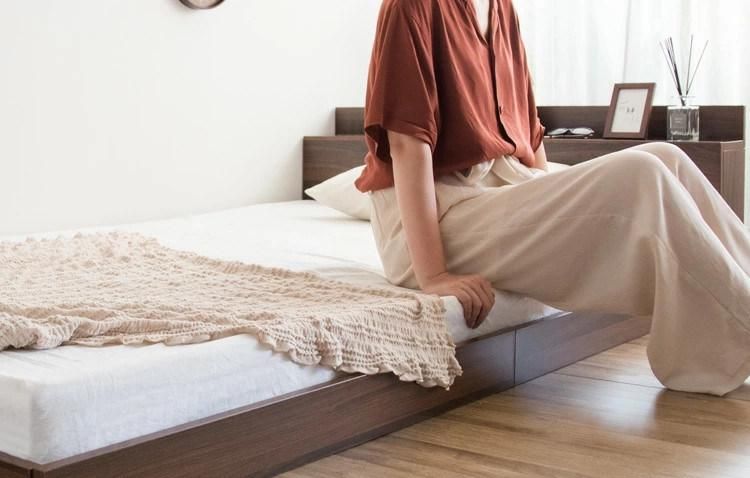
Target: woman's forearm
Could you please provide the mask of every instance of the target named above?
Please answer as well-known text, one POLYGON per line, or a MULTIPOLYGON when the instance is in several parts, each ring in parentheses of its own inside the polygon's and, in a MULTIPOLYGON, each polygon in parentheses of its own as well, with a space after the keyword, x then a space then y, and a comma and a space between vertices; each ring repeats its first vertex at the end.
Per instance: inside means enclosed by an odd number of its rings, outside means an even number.
POLYGON ((396 196, 410 256, 417 281, 422 289, 433 278, 445 272, 446 268, 443 246, 439 228, 437 205, 433 175, 431 153, 429 145, 411 136, 388 131, 394 178, 396 196))
POLYGON ((535 163, 534 167, 539 169, 548 170, 548 165, 546 152, 543 141, 535 152, 535 163))

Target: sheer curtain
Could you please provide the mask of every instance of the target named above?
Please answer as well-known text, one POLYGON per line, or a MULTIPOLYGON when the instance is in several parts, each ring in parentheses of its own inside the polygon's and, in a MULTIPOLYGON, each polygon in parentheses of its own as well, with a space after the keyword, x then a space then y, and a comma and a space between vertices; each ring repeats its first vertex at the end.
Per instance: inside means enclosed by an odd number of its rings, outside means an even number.
MULTIPOLYGON (((675 90, 658 42, 668 36, 673 36, 678 55, 684 53, 686 59, 691 33, 695 35, 696 48, 708 39, 708 47, 691 92, 697 104, 738 104, 750 106, 750 0, 514 0, 521 24, 534 82, 538 103, 546 105, 609 105, 613 84, 619 82, 657 82, 654 104, 669 104, 675 101, 675 90)), ((745 125, 750 126, 750 113, 745 125)))

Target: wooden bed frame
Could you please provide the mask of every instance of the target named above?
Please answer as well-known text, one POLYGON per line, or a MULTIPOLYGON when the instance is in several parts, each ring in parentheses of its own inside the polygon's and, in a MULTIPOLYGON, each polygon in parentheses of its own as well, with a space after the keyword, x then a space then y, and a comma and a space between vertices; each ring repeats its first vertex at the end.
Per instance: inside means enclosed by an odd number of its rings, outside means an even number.
POLYGON ((270 476, 383 435, 473 400, 504 390, 591 355, 649 333, 649 319, 597 314, 578 314, 563 312, 514 329, 504 330, 457 345, 457 357, 465 371, 448 391, 438 388, 427 389, 412 383, 401 382, 392 374, 366 375, 356 374, 160 432, 49 464, 41 465, 0 454, 0 477, 96 478, 111 477, 199 477, 270 476))
MULTIPOLYGON (((647 334, 652 323, 648 318, 596 313, 559 312, 543 319, 457 344, 457 356, 465 371, 448 391, 438 388, 427 389, 414 384, 401 382, 392 374, 367 375, 353 374, 325 383, 180 426, 56 462, 42 465, 0 454, 0 477, 148 477, 270 476, 370 440, 471 401, 512 387, 597 353, 647 334)), ((361 149, 350 148, 353 138, 362 141, 361 109, 345 108, 337 110, 337 137, 305 138, 303 184, 309 186, 362 163, 361 149)))

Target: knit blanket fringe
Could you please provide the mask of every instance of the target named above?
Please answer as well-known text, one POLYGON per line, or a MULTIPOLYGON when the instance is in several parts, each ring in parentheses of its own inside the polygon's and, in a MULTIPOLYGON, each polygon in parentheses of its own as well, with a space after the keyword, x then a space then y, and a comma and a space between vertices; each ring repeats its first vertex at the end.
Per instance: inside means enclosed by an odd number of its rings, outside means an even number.
POLYGON ((116 231, 18 242, 0 242, 0 351, 9 348, 47 349, 67 344, 88 345, 162 343, 169 345, 197 343, 240 333, 254 334, 258 340, 302 365, 323 365, 348 373, 374 374, 391 372, 404 381, 415 382, 425 387, 449 387, 463 371, 455 356, 455 345, 446 327, 444 302, 437 296, 395 287, 357 285, 321 277, 317 273, 220 260, 165 247, 156 240, 133 232, 116 231))

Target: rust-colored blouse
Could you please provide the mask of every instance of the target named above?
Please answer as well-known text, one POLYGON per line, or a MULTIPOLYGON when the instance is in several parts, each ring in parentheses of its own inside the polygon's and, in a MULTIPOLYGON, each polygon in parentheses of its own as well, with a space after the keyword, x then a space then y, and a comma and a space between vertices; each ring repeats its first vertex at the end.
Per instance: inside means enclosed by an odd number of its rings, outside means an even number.
POLYGON ((534 166, 534 153, 541 144, 545 129, 539 121, 523 42, 516 13, 511 0, 490 0, 489 43, 480 30, 472 0, 384 0, 379 13, 376 35, 370 62, 365 105, 365 135, 368 148, 363 172, 355 181, 356 187, 363 192, 393 186, 393 175, 386 130, 412 135, 428 144, 432 152, 434 176, 461 170, 490 159, 507 154, 515 156, 527 166, 534 166))

